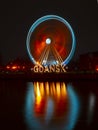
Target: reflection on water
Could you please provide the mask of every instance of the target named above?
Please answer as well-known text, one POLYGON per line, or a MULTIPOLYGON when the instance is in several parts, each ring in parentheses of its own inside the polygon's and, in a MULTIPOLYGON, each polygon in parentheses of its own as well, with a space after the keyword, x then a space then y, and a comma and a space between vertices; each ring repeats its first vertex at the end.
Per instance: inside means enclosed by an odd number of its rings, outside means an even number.
POLYGON ((94 94, 92 93, 91 92, 89 96, 88 109, 88 116, 87 114, 88 120, 87 119, 88 123, 89 125, 92 121, 94 112, 95 103, 95 99, 96 99, 94 94))
POLYGON ((81 81, 67 83, 63 82, 29 82, 27 83, 23 80, 1 80, 0 83, 0 130, 8 130, 6 129, 13 130, 98 130, 98 81, 85 81, 81 80, 81 81))
POLYGON ((72 85, 73 84, 66 84, 63 82, 33 82, 35 83, 30 82, 26 85, 28 86, 27 96, 26 94, 25 112, 25 118, 27 125, 28 129, 32 129, 39 130, 39 129, 44 130, 72 130, 75 126, 79 116, 80 108, 80 103, 79 98, 74 89, 72 85))

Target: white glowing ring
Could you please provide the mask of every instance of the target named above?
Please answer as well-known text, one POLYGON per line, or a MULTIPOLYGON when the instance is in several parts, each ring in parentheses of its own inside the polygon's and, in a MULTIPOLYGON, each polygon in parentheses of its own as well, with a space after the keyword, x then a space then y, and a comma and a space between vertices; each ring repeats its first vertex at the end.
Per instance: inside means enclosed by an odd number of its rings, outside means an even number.
MULTIPOLYGON (((30 40, 32 33, 38 25, 45 21, 50 20, 57 20, 61 22, 67 26, 71 33, 72 37, 72 48, 68 56, 62 63, 63 64, 67 65, 72 58, 73 55, 75 51, 76 43, 75 36, 72 28, 70 24, 63 18, 59 16, 55 15, 48 15, 44 16, 35 21, 34 23, 29 30, 27 37, 26 44, 27 46, 27 50, 31 60, 35 65, 36 63, 36 62, 32 55, 31 55, 30 51, 30 47, 29 43, 30 45, 30 40)), ((49 45, 51 42, 51 40, 50 42, 48 38, 49 45)))
POLYGON ((46 39, 46 44, 50 44, 51 43, 51 39, 49 38, 46 39))

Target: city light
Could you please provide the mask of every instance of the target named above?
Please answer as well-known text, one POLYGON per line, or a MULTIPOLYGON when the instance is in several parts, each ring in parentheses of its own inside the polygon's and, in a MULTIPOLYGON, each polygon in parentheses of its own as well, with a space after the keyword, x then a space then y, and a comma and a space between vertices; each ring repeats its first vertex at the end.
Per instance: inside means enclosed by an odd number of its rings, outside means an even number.
POLYGON ((18 67, 14 65, 14 67, 13 65, 11 69, 13 70, 16 70, 18 67))
POLYGON ((98 65, 96 65, 96 71, 98 71, 98 65))
POLYGON ((10 66, 6 66, 7 69, 10 69, 10 66))

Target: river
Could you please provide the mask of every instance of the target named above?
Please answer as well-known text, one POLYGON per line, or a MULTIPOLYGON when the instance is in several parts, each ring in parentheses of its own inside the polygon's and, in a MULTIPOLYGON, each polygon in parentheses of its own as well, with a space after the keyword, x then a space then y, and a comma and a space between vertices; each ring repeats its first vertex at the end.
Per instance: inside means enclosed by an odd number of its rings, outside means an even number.
POLYGON ((38 82, 34 82, 21 80, 17 80, 13 79, 15 80, 1 80, 0 83, 0 130, 4 130, 8 129, 13 130, 88 130, 98 130, 98 82, 96 81, 79 81, 65 82, 67 81, 61 82, 58 81, 54 82, 38 82))

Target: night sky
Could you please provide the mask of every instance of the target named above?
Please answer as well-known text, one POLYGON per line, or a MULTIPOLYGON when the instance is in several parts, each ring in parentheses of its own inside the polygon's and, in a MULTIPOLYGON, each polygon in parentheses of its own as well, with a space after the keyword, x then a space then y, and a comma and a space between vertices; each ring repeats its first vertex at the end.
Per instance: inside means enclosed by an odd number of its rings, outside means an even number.
POLYGON ((30 0, 24 1, 22 2, 17 0, 12 2, 8 1, 4 1, 1 5, 0 12, 0 35, 0 62, 4 63, 5 64, 14 59, 19 57, 22 58, 28 58, 28 56, 26 48, 26 39, 29 29, 34 22, 39 18, 45 15, 53 14, 58 15, 66 19, 71 25, 74 31, 76 38, 76 50, 73 59, 75 59, 81 54, 89 52, 98 51, 98 5, 97 0, 47 0, 30 0))

